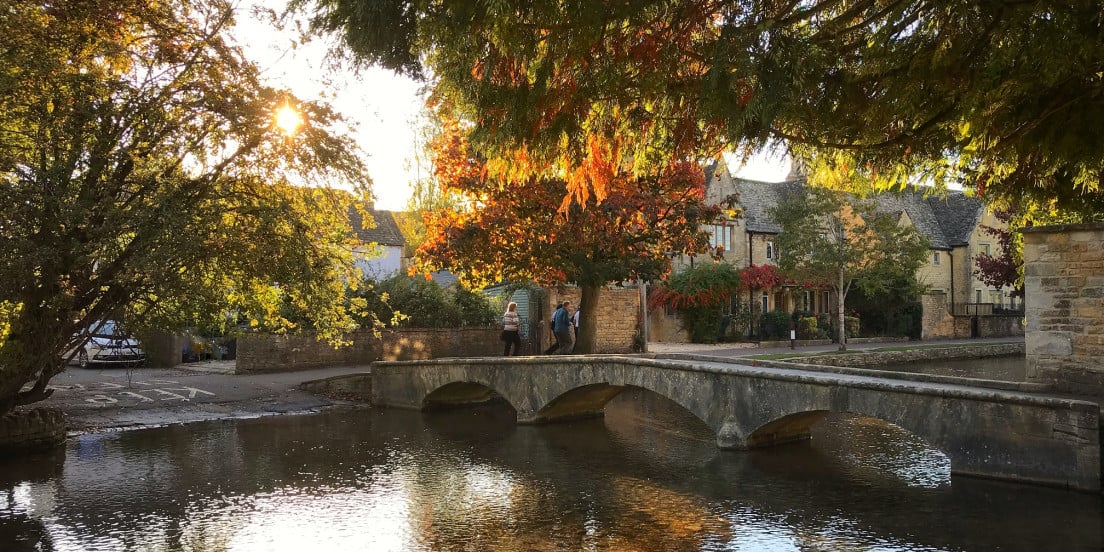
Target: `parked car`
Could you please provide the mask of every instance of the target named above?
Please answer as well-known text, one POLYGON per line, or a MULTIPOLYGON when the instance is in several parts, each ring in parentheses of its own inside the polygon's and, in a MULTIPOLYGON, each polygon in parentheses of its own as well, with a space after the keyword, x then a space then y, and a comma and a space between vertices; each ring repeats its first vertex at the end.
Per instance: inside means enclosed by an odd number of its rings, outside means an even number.
POLYGON ((84 344, 71 357, 71 362, 75 363, 82 368, 86 368, 91 365, 110 366, 134 366, 145 362, 145 355, 136 339, 113 321, 107 320, 92 324, 84 344))

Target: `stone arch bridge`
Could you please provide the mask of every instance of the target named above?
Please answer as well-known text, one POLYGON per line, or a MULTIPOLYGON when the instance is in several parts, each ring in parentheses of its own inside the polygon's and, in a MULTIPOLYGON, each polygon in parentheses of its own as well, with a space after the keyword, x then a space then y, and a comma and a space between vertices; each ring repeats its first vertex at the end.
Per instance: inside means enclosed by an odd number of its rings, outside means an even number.
POLYGON ((672 400, 696 416, 716 433, 718 446, 731 449, 750 449, 809 438, 811 426, 829 412, 845 412, 882 419, 912 432, 949 456, 952 473, 1046 484, 1093 491, 1101 490, 1100 407, 1092 402, 972 385, 977 380, 932 376, 904 379, 888 378, 886 372, 856 370, 851 373, 825 372, 810 367, 796 368, 742 364, 720 359, 666 358, 619 355, 441 359, 374 363, 371 372, 373 405, 424 410, 504 399, 516 410, 518 423, 538 423, 600 415, 606 403, 629 385, 646 389, 672 400))

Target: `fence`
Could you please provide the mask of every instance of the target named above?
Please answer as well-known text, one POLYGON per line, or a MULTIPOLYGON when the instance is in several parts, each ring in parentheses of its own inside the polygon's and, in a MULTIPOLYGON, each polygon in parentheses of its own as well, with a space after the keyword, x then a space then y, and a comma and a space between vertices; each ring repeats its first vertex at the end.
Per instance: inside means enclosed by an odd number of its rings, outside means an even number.
POLYGON ((959 316, 972 316, 1015 315, 1022 316, 1024 313, 1023 303, 1017 306, 1013 305, 1005 305, 990 303, 956 303, 954 307, 954 315, 959 316))

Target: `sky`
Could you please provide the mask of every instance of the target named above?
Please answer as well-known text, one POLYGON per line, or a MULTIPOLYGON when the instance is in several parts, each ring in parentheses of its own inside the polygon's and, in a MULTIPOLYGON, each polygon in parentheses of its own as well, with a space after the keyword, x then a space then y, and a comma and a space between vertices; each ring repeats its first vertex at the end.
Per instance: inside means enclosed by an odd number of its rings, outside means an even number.
MULTIPOLYGON (((416 121, 424 103, 420 84, 382 68, 363 68, 355 72, 347 69, 331 70, 326 59, 326 45, 316 42, 297 46, 295 31, 279 29, 252 13, 249 7, 264 0, 244 0, 239 7, 235 35, 248 57, 258 64, 270 85, 291 90, 298 98, 313 100, 324 99, 357 125, 354 136, 365 153, 378 210, 404 210, 411 193, 411 183, 419 178, 413 159, 416 149, 416 121)), ((736 176, 763 181, 780 181, 788 174, 788 160, 759 154, 741 169, 732 168, 736 176)))

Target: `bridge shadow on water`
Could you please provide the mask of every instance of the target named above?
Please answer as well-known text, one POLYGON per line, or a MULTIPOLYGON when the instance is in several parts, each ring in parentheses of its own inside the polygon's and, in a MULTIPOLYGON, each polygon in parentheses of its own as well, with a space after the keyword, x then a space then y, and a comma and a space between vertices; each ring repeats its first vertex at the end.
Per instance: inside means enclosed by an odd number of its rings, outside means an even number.
MULTIPOLYGON (((924 545, 939 549, 960 549, 963 542, 978 542, 977 528, 966 521, 970 511, 984 511, 986 516, 1003 520, 997 534, 984 537, 1010 546, 1038 541, 1038 534, 1053 534, 1055 528, 1100 511, 1100 497, 1046 487, 951 475, 949 458, 908 431, 880 419, 829 412, 812 429, 810 440, 750 451, 721 450, 716 445, 716 436, 702 421, 676 403, 645 389, 628 387, 605 406, 604 417, 556 424, 516 426, 513 409, 505 403, 423 414, 423 421, 434 434, 451 441, 475 445, 489 436, 507 449, 470 450, 480 462, 505 463, 523 477, 545 478, 550 465, 563 476, 586 480, 579 485, 594 489, 594 494, 636 492, 694 504, 693 496, 729 502, 746 517, 750 511, 766 519, 777 517, 825 538, 824 528, 841 523, 914 542, 920 534, 924 545), (1064 503, 1063 509, 1033 508, 1029 505, 1064 503), (633 480, 628 485, 617 474, 633 480)), ((1051 550, 1098 549, 1103 537, 1071 532, 1044 547, 1051 550)), ((812 549, 836 549, 830 542, 819 541, 812 549)))

